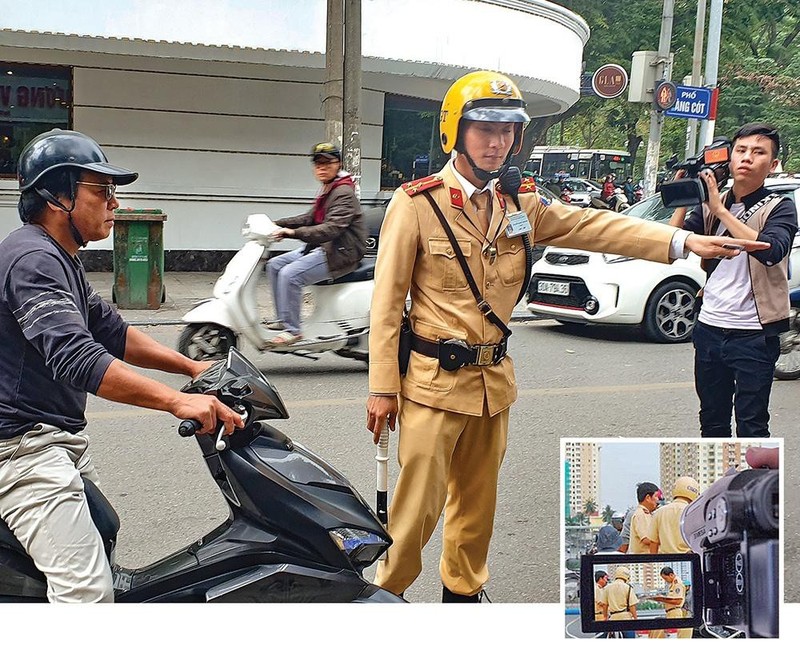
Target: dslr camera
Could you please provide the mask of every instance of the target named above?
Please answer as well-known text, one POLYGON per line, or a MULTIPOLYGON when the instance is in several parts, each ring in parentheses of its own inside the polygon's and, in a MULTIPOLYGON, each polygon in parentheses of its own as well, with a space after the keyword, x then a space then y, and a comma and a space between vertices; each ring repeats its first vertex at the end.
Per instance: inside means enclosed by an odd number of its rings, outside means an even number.
POLYGON ((692 550, 701 556, 704 620, 708 626, 723 626, 742 631, 748 637, 778 638, 779 600, 779 476, 776 470, 749 469, 739 472, 731 471, 714 483, 683 511, 681 519, 681 533, 692 550))
POLYGON ((708 190, 703 180, 699 178, 699 172, 708 169, 713 172, 718 187, 723 187, 730 177, 729 163, 731 156, 731 144, 729 140, 724 138, 719 138, 702 150, 698 156, 679 162, 671 160, 667 162, 667 168, 675 171, 686 170, 686 177, 662 183, 661 188, 661 195, 664 206, 668 208, 698 205, 708 200, 708 190))

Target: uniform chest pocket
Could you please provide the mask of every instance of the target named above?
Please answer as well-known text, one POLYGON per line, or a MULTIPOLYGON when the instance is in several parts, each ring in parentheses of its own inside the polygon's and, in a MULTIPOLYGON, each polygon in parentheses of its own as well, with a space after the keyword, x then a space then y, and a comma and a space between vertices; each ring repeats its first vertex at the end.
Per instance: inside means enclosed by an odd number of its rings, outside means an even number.
POLYGON ((526 256, 524 252, 524 245, 521 237, 509 238, 504 235, 497 239, 498 261, 498 273, 502 283, 506 286, 518 285, 523 281, 525 274, 525 268, 526 256))
MULTIPOLYGON (((441 276, 443 291, 455 291, 467 289, 468 284, 453 247, 448 239, 429 238, 428 244, 434 270, 441 276)), ((471 249, 472 245, 470 239, 456 239, 463 255, 468 259, 471 255, 471 249)))

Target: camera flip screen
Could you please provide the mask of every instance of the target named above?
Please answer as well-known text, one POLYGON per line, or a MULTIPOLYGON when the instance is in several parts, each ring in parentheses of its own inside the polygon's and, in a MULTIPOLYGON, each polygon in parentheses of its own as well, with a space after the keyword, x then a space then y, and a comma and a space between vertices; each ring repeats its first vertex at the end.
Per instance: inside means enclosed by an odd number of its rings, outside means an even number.
POLYGON ((608 554, 581 555, 580 584, 581 614, 581 628, 584 633, 603 633, 621 631, 693 628, 702 624, 703 590, 700 557, 695 554, 608 554), (599 587, 595 577, 606 575, 604 587, 599 587))
POLYGON ((666 182, 661 185, 661 195, 663 204, 667 208, 675 208, 685 206, 695 206, 700 204, 704 201, 705 193, 705 189, 701 179, 697 178, 682 178, 682 179, 666 182))

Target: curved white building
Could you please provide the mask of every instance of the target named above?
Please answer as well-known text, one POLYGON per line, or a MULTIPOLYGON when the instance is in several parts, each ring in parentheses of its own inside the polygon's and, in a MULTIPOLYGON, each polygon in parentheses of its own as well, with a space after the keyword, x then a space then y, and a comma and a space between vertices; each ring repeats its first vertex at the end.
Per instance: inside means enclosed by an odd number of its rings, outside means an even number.
MULTIPOLYGON (((168 265, 185 252, 228 250, 240 247, 240 226, 247 213, 262 212, 279 217, 307 210, 317 190, 307 157, 310 146, 326 137, 322 103, 326 56, 322 53, 6 30, 0 30, 0 236, 17 227, 15 165, 20 150, 32 136, 51 127, 76 128, 99 140, 113 162, 139 171, 141 179, 118 194, 124 207, 159 208, 168 214, 165 232, 168 265)), ((590 29, 579 16, 545 0, 373 0, 363 3, 362 163, 361 196, 366 205, 386 199, 400 182, 427 172, 426 158, 434 168, 439 165, 436 113, 447 87, 467 70, 484 68, 502 71, 517 80, 534 118, 564 111, 578 99, 583 48, 590 29)), ((94 249, 111 249, 111 239, 90 246, 94 249)))

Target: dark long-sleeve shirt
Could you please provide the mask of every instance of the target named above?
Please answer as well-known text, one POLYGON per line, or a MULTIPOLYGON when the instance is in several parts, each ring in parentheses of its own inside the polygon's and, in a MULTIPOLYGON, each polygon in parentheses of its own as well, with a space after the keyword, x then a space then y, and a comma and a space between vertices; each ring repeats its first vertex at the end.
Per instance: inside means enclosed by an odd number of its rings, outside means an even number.
POLYGON ((27 224, 14 231, 0 243, 0 439, 24 434, 38 422, 48 423, 73 433, 85 428, 86 392, 96 393, 109 364, 116 358, 124 358, 127 324, 89 285, 80 260, 71 256, 37 225, 27 224))

